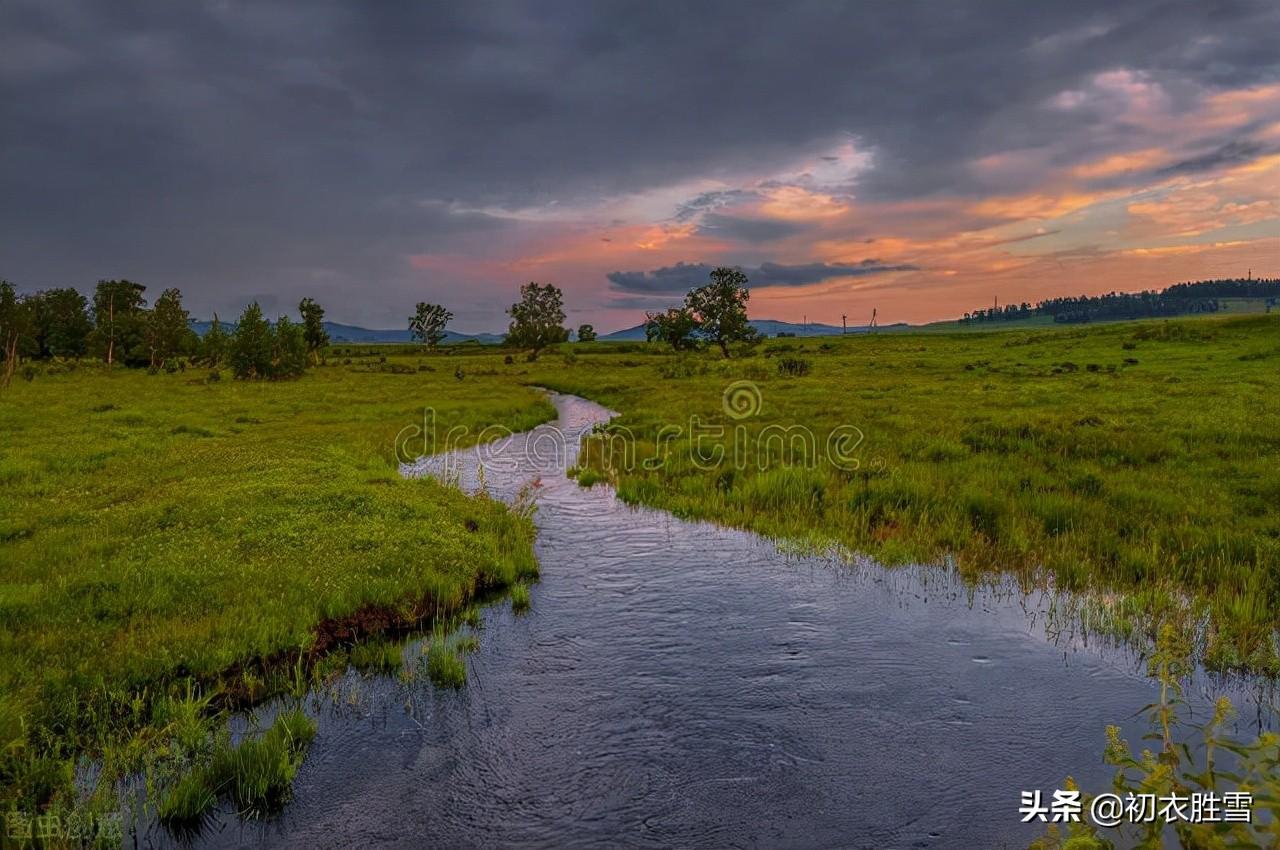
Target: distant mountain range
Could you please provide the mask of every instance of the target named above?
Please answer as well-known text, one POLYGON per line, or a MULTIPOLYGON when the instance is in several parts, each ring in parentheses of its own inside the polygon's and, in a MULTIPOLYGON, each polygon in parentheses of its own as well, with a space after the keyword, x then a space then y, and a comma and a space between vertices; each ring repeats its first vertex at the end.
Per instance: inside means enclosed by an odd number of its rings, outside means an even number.
MULTIPOLYGON (((372 329, 327 321, 323 323, 332 343, 407 343, 412 341, 410 333, 407 329, 372 329)), ((504 338, 502 334, 483 333, 467 334, 446 330, 444 342, 455 343, 471 340, 485 344, 500 343, 504 338)), ((189 326, 198 334, 203 336, 211 325, 211 321, 193 320, 189 326)), ((230 330, 234 323, 223 322, 223 326, 230 330)))
MULTIPOLYGON (((407 343, 412 341, 408 329, 373 329, 331 322, 323 322, 332 343, 407 343)), ((841 327, 819 323, 792 323, 775 320, 753 320, 749 323, 759 332, 768 337, 777 337, 780 333, 801 337, 840 335, 842 331, 841 327)), ((503 342, 504 334, 486 333, 467 334, 446 330, 445 343, 473 341, 485 344, 496 344, 503 342)), ((644 324, 635 326, 599 336, 599 340, 624 341, 645 341, 644 324)), ((211 325, 211 321, 193 320, 189 326, 202 337, 211 325)), ((848 334, 863 333, 869 331, 866 326, 848 327, 848 334)), ((905 323, 884 326, 885 330, 906 327, 905 323)), ((223 322, 224 327, 229 331, 234 327, 233 323, 223 322)))
MULTIPOLYGON (((802 337, 840 335, 843 331, 842 327, 818 323, 792 323, 776 320, 761 320, 750 320, 751 326, 764 336, 777 337, 779 333, 802 337)), ((643 341, 645 337, 644 324, 600 336, 600 340, 643 341)), ((868 332, 869 328, 865 326, 849 326, 847 333, 858 334, 868 332)), ((882 326, 884 329, 906 327, 905 323, 882 326)))

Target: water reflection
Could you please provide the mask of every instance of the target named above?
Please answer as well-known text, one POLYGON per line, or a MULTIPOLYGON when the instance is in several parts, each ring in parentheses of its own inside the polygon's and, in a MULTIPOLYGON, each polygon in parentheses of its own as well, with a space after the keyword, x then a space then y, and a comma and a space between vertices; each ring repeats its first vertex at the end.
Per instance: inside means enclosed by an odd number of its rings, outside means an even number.
MULTIPOLYGON (((1112 771, 1102 764, 1103 724, 1118 721, 1135 743, 1146 728, 1132 716, 1156 694, 1132 652, 1096 644, 1059 615, 1049 594, 1025 594, 1009 582, 968 588, 943 569, 883 569, 864 561, 784 553, 754 535, 623 505, 608 487, 582 488, 563 477, 582 433, 611 414, 585 400, 557 395, 559 440, 544 428, 484 452, 484 487, 508 500, 526 486, 537 492, 541 583, 534 588, 532 613, 516 617, 506 605, 486 609, 466 688, 458 692, 351 675, 312 698, 321 731, 297 782, 295 803, 270 822, 246 824, 227 813, 199 842, 212 847, 480 846, 1024 847, 1035 830, 1017 822, 1020 790, 1058 788, 1069 772, 1087 788, 1107 786, 1112 771)), ((476 452, 421 461, 406 473, 455 475, 465 488, 480 486, 476 452)), ((1191 698, 1200 711, 1217 683, 1200 677, 1191 698)), ((1236 682, 1238 703, 1261 698, 1236 682)))

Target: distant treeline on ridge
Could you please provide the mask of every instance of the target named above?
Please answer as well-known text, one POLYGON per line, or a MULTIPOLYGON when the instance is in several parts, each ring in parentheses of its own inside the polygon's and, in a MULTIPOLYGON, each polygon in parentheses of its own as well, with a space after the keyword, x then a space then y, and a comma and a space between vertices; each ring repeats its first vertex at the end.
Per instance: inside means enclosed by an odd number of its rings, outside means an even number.
POLYGON ((1267 313, 1280 301, 1280 279, 1219 279, 1174 284, 1160 291, 1144 291, 1136 293, 1111 293, 1095 296, 1061 297, 1043 300, 1033 305, 1026 302, 966 312, 962 320, 965 324, 1016 320, 1039 316, 1052 316, 1056 323, 1082 323, 1096 321, 1134 319, 1218 312, 1221 307, 1218 299, 1233 298, 1265 299, 1267 313))

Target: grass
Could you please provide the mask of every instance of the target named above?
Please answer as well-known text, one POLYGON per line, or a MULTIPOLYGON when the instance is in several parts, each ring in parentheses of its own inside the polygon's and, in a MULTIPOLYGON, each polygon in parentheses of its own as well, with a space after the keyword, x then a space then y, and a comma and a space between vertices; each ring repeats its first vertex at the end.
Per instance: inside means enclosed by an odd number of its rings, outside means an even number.
MULTIPOLYGON (((890 563, 946 561, 975 581, 1012 573, 1027 585, 1075 590, 1089 622, 1142 642, 1170 623, 1191 636, 1211 667, 1278 672, 1275 626, 1280 600, 1280 316, 1257 315, 1085 326, 772 340, 727 362, 715 352, 679 356, 645 343, 586 343, 549 350, 533 363, 479 346, 430 358, 404 346, 337 346, 324 366, 293 383, 209 382, 206 370, 168 375, 54 363, 0 396, 0 796, 4 806, 71 805, 73 766, 83 756, 103 764, 103 796, 114 778, 148 770, 166 777, 164 804, 176 822, 208 806, 208 795, 178 767, 212 763, 218 712, 305 687, 309 677, 350 664, 389 673, 400 658, 379 633, 465 618, 479 592, 508 586, 517 611, 535 572, 530 517, 430 480, 404 482, 396 471, 394 445, 431 405, 439 432, 465 425, 464 445, 488 424, 524 430, 553 415, 532 384, 577 393, 621 411, 619 419, 590 438, 575 477, 585 486, 608 480, 621 498, 815 547, 839 546, 890 563), (758 411, 723 405, 727 385, 758 392, 758 411), (689 426, 724 428, 699 458, 689 426)), ((462 641, 432 640, 423 663, 438 686, 461 687, 466 677, 462 641)), ((252 811, 271 784, 248 767, 241 800, 252 811)))
POLYGON ((299 709, 279 714, 269 729, 261 735, 247 737, 236 746, 226 742, 216 750, 207 761, 185 773, 166 792, 155 807, 160 821, 175 831, 188 830, 197 827, 221 798, 228 798, 243 816, 259 817, 279 810, 290 798, 293 781, 317 732, 316 724, 299 709))
POLYGON ((727 361, 712 352, 685 356, 636 350, 610 357, 607 347, 584 348, 572 364, 544 356, 539 383, 600 401, 622 415, 588 440, 578 480, 610 479, 623 499, 817 546, 835 545, 891 563, 949 561, 974 580, 1011 572, 1032 586, 1052 586, 1082 593, 1094 622, 1134 639, 1148 641, 1161 623, 1175 621, 1198 639, 1200 655, 1213 668, 1278 672, 1275 624, 1280 613, 1280 334, 1280 316, 1260 315, 978 333, 902 333, 766 342, 752 353, 727 361), (722 405, 726 386, 745 379, 759 391, 759 413, 735 420, 722 405), (696 416, 700 427, 724 430, 703 440, 708 457, 694 456, 690 425, 696 416), (830 462, 831 446, 849 453, 843 466, 830 462), (805 371, 777 364, 802 359, 812 365, 805 371), (660 439, 663 427, 682 430, 660 439))
POLYGON ((528 586, 523 584, 514 584, 510 589, 510 594, 512 610, 517 613, 527 611, 530 607, 530 594, 528 586))
POLYGON ((459 648, 451 645, 441 637, 432 641, 426 653, 426 669, 431 682, 438 687, 458 689, 464 686, 466 681, 466 670, 465 661, 459 648))
MULTIPOLYGON (((164 719, 162 708, 194 687, 205 695, 201 715, 254 702, 284 690, 325 651, 355 643, 368 633, 441 619, 484 591, 536 573, 530 518, 483 497, 473 498, 433 480, 403 481, 396 468, 396 437, 434 408, 438 430, 464 426, 463 445, 490 423, 523 430, 549 418, 554 410, 534 391, 515 385, 519 366, 501 375, 475 367, 459 382, 447 356, 397 358, 416 367, 396 374, 370 370, 379 358, 355 356, 288 383, 208 382, 204 370, 169 375, 55 363, 0 394, 0 706, 0 802, 28 809, 75 800, 71 779, 74 761, 87 755, 105 765, 100 792, 109 797, 111 781, 182 750, 183 721, 164 719)), ((361 661, 387 666, 386 649, 356 648, 361 661)), ((175 812, 200 802, 194 787, 185 803, 175 797, 175 812)))

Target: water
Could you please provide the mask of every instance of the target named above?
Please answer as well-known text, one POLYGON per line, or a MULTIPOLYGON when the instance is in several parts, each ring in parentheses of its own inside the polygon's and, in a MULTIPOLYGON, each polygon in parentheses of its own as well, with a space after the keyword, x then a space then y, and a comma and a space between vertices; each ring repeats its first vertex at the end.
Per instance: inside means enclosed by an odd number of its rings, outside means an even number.
MULTIPOLYGON (((382 679, 350 681, 359 699, 318 698, 321 730, 295 785, 295 802, 266 823, 246 823, 226 814, 198 843, 216 847, 598 846, 959 848, 1024 847, 1039 829, 1018 822, 1020 790, 1059 788, 1068 773, 1093 790, 1108 787, 1112 770, 1102 764, 1104 724, 1124 720, 1126 737, 1137 746, 1146 726, 1132 715, 1157 695, 1130 653, 1045 637, 1044 600, 992 587, 970 593, 940 570, 894 570, 784 554, 756 536, 626 506, 607 487, 583 488, 563 476, 581 432, 610 415, 603 407, 558 394, 559 432, 546 426, 491 451, 484 480, 491 493, 510 499, 523 484, 536 484, 542 582, 533 588, 531 613, 516 617, 505 604, 485 610, 479 649, 468 657, 469 685, 457 693, 382 679)), ((475 451, 461 454, 463 485, 475 486, 475 451)), ((447 461, 434 457, 413 472, 439 472, 447 461)))

